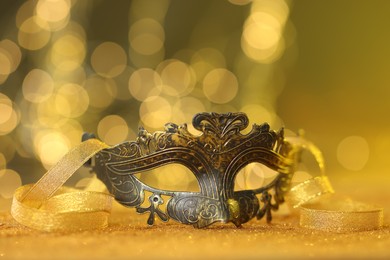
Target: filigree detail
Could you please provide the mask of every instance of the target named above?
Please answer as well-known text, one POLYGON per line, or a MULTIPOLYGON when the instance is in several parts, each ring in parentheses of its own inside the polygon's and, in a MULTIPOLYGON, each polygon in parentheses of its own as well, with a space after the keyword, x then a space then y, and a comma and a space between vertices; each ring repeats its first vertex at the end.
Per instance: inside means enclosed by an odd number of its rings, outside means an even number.
POLYGON ((245 135, 240 132, 248 126, 248 117, 243 113, 229 113, 225 114, 209 113, 201 113, 194 116, 193 123, 194 128, 201 131, 201 135, 194 135, 189 132, 186 124, 178 125, 171 123, 166 124, 164 130, 151 133, 140 127, 137 139, 131 142, 126 142, 103 150, 96 155, 93 169, 119 202, 127 206, 136 207, 138 213, 150 212, 148 223, 153 224, 155 213, 163 220, 170 218, 185 224, 191 224, 197 227, 204 227, 216 222, 232 222, 238 226, 257 216, 259 218, 265 215, 270 219, 271 211, 284 201, 284 195, 289 186, 294 167, 300 151, 285 141, 283 129, 277 132, 270 130, 269 124, 254 125, 251 131, 245 135), (200 192, 183 192, 163 190, 143 184, 134 174, 148 171, 172 163, 182 164, 191 171, 199 182, 200 192), (242 168, 253 162, 261 163, 280 173, 273 182, 266 186, 257 189, 238 192, 234 191, 235 177, 242 168), (145 190, 153 194, 149 199, 152 205, 147 208, 141 208, 144 198, 145 190), (169 197, 166 214, 157 208, 162 204, 162 195, 169 197), (269 190, 274 190, 273 203, 269 190), (257 198, 256 194, 261 194, 261 202, 257 198))
POLYGON ((248 120, 247 116, 243 113, 230 113, 224 114, 210 113, 201 113, 194 116, 193 123, 194 128, 202 132, 208 136, 213 136, 216 140, 218 142, 225 140, 234 135, 237 134, 248 126, 248 120))
POLYGON ((273 210, 277 210, 279 207, 279 203, 272 204, 272 196, 268 191, 264 191, 261 196, 261 202, 263 202, 263 206, 259 209, 256 215, 257 219, 259 219, 263 217, 265 214, 267 222, 270 223, 272 220, 272 215, 271 211, 273 210))
POLYGON ((170 217, 176 220, 181 223, 186 224, 192 224, 197 227, 202 227, 206 223, 213 223, 217 221, 223 221, 224 217, 220 201, 207 197, 202 196, 197 194, 198 195, 181 194, 183 195, 175 196, 168 202, 167 211, 170 217))
POLYGON ((160 195, 156 194, 154 194, 149 197, 150 204, 151 204, 148 208, 144 208, 137 206, 136 209, 137 213, 144 214, 142 213, 150 212, 147 222, 148 225, 153 225, 155 220, 155 215, 157 215, 162 221, 166 222, 170 219, 169 218, 165 213, 161 211, 158 207, 164 203, 164 202, 160 195))

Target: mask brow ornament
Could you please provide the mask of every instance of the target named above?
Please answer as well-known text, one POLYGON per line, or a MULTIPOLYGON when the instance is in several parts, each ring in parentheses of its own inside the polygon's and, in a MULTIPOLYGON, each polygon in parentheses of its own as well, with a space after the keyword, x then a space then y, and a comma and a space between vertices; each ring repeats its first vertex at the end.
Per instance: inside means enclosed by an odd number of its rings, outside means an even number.
POLYGON ((233 222, 237 227, 255 217, 259 219, 265 216, 268 222, 272 220, 271 210, 277 210, 280 203, 284 202, 284 195, 289 189, 291 179, 300 154, 300 148, 287 142, 284 138, 283 128, 277 132, 271 130, 267 123, 259 125, 254 124, 252 129, 247 135, 240 132, 248 126, 248 117, 243 113, 228 113, 224 114, 210 113, 199 113, 194 116, 192 124, 202 134, 194 135, 189 132, 186 124, 178 125, 171 123, 165 124, 165 130, 151 133, 140 127, 136 141, 125 142, 109 148, 104 149, 95 155, 94 164, 90 166, 118 202, 128 207, 135 207, 138 213, 150 212, 147 223, 153 226, 155 214, 163 221, 167 221, 171 218, 183 224, 190 224, 198 228, 205 227, 216 222, 233 222), (200 192, 190 192, 161 190, 147 185, 140 181, 134 174, 143 172, 173 163, 184 165, 195 175, 200 188, 200 192), (278 172, 274 180, 265 186, 250 190, 234 191, 235 178, 239 171, 247 165, 255 162, 260 163, 278 172), (141 207, 144 201, 145 190, 153 194, 149 197, 150 206, 146 208, 141 207), (165 213, 158 207, 164 203, 162 196, 168 196, 165 213))

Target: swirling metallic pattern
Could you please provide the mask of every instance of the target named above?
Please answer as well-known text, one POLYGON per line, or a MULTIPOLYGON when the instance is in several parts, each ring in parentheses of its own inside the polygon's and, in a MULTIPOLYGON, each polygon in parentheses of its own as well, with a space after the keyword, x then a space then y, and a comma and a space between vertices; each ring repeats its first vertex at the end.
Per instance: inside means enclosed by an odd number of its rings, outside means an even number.
MULTIPOLYGON (((299 155, 299 149, 285 141, 283 129, 277 132, 270 130, 269 124, 254 125, 251 131, 245 135, 240 132, 248 126, 249 121, 245 113, 229 113, 225 114, 209 113, 200 113, 194 116, 193 123, 194 128, 202 132, 198 136, 191 134, 187 129, 187 125, 178 125, 171 123, 165 124, 165 131, 159 131, 151 133, 141 127, 136 141, 122 143, 111 148, 104 149, 95 156, 95 163, 93 169, 119 202, 126 206, 136 207, 138 212, 145 210, 139 209, 144 199, 144 192, 147 191, 159 196, 163 195, 170 196, 166 209, 169 217, 182 223, 191 224, 197 227, 204 227, 216 222, 232 222, 238 226, 256 216, 262 216, 262 212, 267 212, 267 219, 271 220, 270 209, 277 209, 279 203, 283 202, 284 187, 289 186, 289 177, 294 171, 294 167, 299 155), (173 163, 184 165, 194 174, 199 184, 200 192, 183 192, 163 190, 143 184, 134 174, 143 172, 173 163), (243 192, 234 191, 235 178, 239 171, 247 165, 254 162, 263 164, 280 173, 273 183, 264 187, 243 192), (275 195, 273 205, 268 190, 274 190, 275 195), (232 204, 236 205, 234 210, 239 214, 232 214, 231 210, 232 204), (256 193, 261 197, 259 202, 256 193)), ((155 211, 148 209, 151 215, 155 211)), ((149 219, 148 224, 155 223, 149 219)))

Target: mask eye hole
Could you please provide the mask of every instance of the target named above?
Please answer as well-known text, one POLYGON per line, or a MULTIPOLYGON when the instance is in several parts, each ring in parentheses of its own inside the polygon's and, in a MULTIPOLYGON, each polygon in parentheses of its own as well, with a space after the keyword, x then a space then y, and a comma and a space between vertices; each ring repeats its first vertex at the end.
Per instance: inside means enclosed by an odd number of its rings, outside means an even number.
POLYGON ((199 192, 200 190, 199 186, 194 174, 190 170, 184 166, 180 164, 168 164, 155 169, 135 174, 135 175, 140 181, 149 186, 157 189, 171 191, 180 191, 195 192, 199 192))
POLYGON ((234 190, 237 191, 252 189, 256 189, 264 186, 272 182, 279 173, 260 163, 250 163, 240 170, 236 176, 234 190))

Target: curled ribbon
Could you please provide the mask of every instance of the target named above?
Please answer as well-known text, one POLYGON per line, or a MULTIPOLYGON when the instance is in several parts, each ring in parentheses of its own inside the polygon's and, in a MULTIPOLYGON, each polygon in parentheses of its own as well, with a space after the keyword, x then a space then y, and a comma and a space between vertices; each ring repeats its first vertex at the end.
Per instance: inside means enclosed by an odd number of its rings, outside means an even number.
MULTIPOLYGON (((79 230, 103 228, 107 226, 113 197, 105 193, 78 190, 61 186, 66 182, 72 174, 94 155, 101 150, 109 146, 95 139, 89 139, 73 149, 68 153, 34 185, 26 185, 19 188, 15 192, 11 209, 11 213, 15 220, 24 225, 35 229, 47 231, 64 230, 79 230)), ((310 179, 292 187, 288 194, 288 201, 295 207, 300 207, 300 226, 320 230, 340 232, 370 230, 382 227, 383 223, 383 209, 369 205, 348 200, 335 199, 334 197, 326 198, 322 195, 333 194, 333 189, 327 177, 323 173, 322 176, 310 179)), ((324 165, 321 152, 313 144, 299 138, 288 141, 310 151, 315 157, 322 171, 324 165)))
POLYGON ((326 231, 339 232, 364 231, 377 229, 383 227, 383 210, 384 209, 363 203, 357 202, 347 198, 340 198, 336 196, 332 196, 325 198, 321 198, 318 202, 305 204, 300 209, 300 225, 304 227, 314 229, 326 231))
POLYGON ((288 193, 287 201, 295 208, 300 208, 300 226, 308 228, 326 231, 337 232, 363 231, 377 229, 383 227, 383 208, 377 207, 363 203, 358 202, 345 198, 335 197, 333 188, 327 176, 324 175, 324 162, 321 151, 313 144, 302 138, 294 138, 289 141, 302 148, 310 151, 314 156, 321 170, 321 176, 315 177, 293 186, 288 193))
POLYGON ((11 214, 15 220, 24 225, 32 228, 46 231, 63 230, 80 230, 102 228, 108 226, 108 218, 111 210, 112 196, 108 194, 104 193, 88 191, 83 191, 65 187, 61 187, 72 175, 79 168, 95 154, 101 150, 109 146, 95 139, 90 139, 80 144, 69 152, 34 185, 26 185, 19 188, 15 192, 11 208, 11 214))

